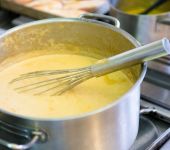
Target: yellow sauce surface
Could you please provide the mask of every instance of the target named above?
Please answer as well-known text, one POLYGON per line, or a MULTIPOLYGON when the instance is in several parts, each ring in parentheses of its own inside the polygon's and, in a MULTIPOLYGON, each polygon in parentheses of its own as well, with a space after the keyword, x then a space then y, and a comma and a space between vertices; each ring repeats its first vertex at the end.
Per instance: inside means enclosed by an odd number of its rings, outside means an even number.
MULTIPOLYGON (((122 11, 126 13, 131 14, 138 15, 145 11, 149 8, 154 5, 156 1, 154 0, 141 0, 143 1, 137 0, 121 0, 118 4, 117 8, 122 11)), ((154 15, 159 14, 157 15, 164 13, 169 13, 170 11, 170 2, 169 0, 159 5, 147 13, 146 15, 154 15)))
MULTIPOLYGON (((31 91, 24 93, 20 93, 13 89, 19 86, 24 85, 46 79, 51 79, 56 76, 49 76, 36 78, 27 80, 23 80, 15 83, 11 85, 9 82, 13 79, 17 77, 21 74, 41 70, 49 70, 75 68, 83 67, 94 63, 97 61, 96 59, 89 57, 77 55, 63 54, 56 54, 54 55, 47 55, 35 57, 31 58, 8 67, 0 72, 0 109, 8 111, 13 113, 31 117, 40 118, 58 118, 79 115, 84 113, 93 111, 107 105, 107 104, 111 103, 127 92, 128 90, 133 84, 127 76, 121 71, 116 72, 106 75, 102 77, 90 79, 84 82, 67 92, 59 96, 51 96, 51 94, 55 92, 55 89, 49 92, 38 95, 34 95, 34 93, 39 92, 45 89, 40 88, 36 90, 31 91)), ((46 86, 42 88, 49 89, 48 88, 50 87, 46 86)))
MULTIPOLYGON (((130 14, 137 14, 137 15, 145 11, 147 9, 145 8, 139 8, 135 9, 127 10, 126 12, 130 14)), ((166 12, 167 11, 156 10, 152 10, 154 11, 149 11, 151 12, 147 13, 148 15, 159 14, 166 12)))

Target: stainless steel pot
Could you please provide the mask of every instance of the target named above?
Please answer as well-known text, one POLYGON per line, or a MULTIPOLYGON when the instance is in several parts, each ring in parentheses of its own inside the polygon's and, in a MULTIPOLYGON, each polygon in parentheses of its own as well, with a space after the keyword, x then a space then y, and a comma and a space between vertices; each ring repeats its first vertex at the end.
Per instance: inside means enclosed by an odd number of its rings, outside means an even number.
MULTIPOLYGON (((27 138, 28 142, 22 145, 9 143, 11 142, 0 139, 0 144, 11 149, 24 149, 31 148, 34 150, 91 150, 128 150, 134 141, 138 132, 140 92, 140 85, 144 77, 146 70, 146 64, 138 65, 124 70, 133 82, 134 80, 134 86, 124 95, 115 102, 98 110, 78 116, 69 117, 61 119, 53 119, 45 118, 47 119, 32 118, 7 112, 1 109, 0 114, 1 125, 6 129, 5 132, 11 132, 27 138)), ((17 61, 21 61, 30 57, 47 54, 58 53, 76 53, 84 55, 89 55, 100 59, 112 55, 119 53, 138 46, 140 45, 133 37, 124 31, 118 28, 119 24, 118 20, 114 18, 98 15, 92 15, 88 14, 76 19, 50 19, 38 21, 17 27, 9 31, 0 37, 0 57, 1 69, 17 61), (66 45, 73 44, 79 47, 84 47, 87 51, 80 51, 72 50, 64 51, 56 49, 56 45, 61 43, 68 44, 66 45), (95 18, 102 20, 111 22, 111 24, 115 24, 115 26, 100 21, 96 21, 95 18), (31 55, 21 55, 31 52, 31 55)))
POLYGON ((151 15, 131 14, 127 12, 134 9, 143 8, 149 8, 154 1, 155 3, 155 0, 149 0, 151 1, 145 0, 141 1, 137 0, 112 0, 111 3, 110 15, 111 15, 119 19, 121 26, 121 28, 128 32, 132 35, 139 41, 144 44, 146 44, 160 39, 164 37, 168 37, 170 40, 170 2, 168 1, 160 7, 160 11, 164 11, 166 12, 151 15))

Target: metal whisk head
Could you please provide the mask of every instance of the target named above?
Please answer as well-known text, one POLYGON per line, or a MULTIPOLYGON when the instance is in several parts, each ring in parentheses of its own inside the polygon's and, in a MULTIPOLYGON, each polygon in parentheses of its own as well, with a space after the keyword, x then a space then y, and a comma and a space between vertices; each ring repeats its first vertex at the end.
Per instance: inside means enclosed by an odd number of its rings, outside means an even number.
POLYGON ((50 92, 54 92, 50 95, 59 95, 74 87, 84 81, 87 80, 93 76, 91 72, 91 68, 90 67, 86 67, 84 68, 76 69, 58 70, 47 70, 31 72, 31 73, 22 74, 17 78, 13 79, 10 83, 11 84, 18 83, 18 81, 22 82, 21 81, 33 78, 38 81, 14 88, 16 91, 21 92, 27 92, 31 91, 35 92, 34 95, 39 95, 50 92), (41 82, 39 79, 40 77, 47 78, 42 80, 41 82))

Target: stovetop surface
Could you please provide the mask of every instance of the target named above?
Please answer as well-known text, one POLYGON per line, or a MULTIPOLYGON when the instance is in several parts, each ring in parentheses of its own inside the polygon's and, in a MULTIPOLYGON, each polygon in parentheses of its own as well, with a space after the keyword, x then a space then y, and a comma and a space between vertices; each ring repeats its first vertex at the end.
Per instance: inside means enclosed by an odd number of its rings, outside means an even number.
MULTIPOLYGON (((170 131, 167 131, 168 127, 170 129, 170 56, 165 57, 148 63, 148 70, 144 81, 142 85, 141 93, 141 109, 151 109, 146 113, 142 114, 140 118, 140 125, 138 135, 136 140, 134 144, 130 150, 159 150, 157 149, 164 150, 170 150, 170 131)), ((0 10, 0 34, 3 34, 7 30, 15 26, 23 24, 34 20, 34 19, 4 10, 0 10)), ((24 139, 21 141, 16 141, 16 135, 5 135, 1 129, 0 132, 0 138, 6 138, 16 142, 23 143, 28 139, 24 139)), ((5 148, 0 147, 0 150, 5 150, 5 148)), ((0 123, 0 129, 3 128, 0 123)))

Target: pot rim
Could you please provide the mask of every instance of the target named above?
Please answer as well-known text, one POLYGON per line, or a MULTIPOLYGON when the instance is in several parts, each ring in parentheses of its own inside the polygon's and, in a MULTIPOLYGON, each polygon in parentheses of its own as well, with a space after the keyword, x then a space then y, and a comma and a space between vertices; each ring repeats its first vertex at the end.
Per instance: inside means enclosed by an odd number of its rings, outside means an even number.
MULTIPOLYGON (((92 116, 96 114, 100 113, 107 110, 116 105, 117 105, 123 101, 124 97, 127 97, 131 91, 132 91, 139 86, 143 80, 146 73, 147 67, 147 63, 143 63, 141 68, 141 72, 138 79, 133 85, 125 94, 120 97, 115 101, 103 107, 96 110, 78 115, 70 116, 59 118, 43 118, 31 117, 19 114, 17 114, 4 110, 0 108, 0 113, 2 113, 11 117, 15 117, 15 118, 33 121, 67 121, 71 120, 82 119, 86 117, 92 116)), ((89 19, 79 18, 52 18, 50 19, 42 19, 44 20, 35 21, 18 26, 8 30, 4 34, 0 35, 0 39, 5 37, 12 33, 17 31, 21 29, 36 25, 44 24, 48 23, 67 22, 78 22, 91 23, 96 25, 103 26, 114 31, 118 32, 124 36, 136 47, 142 46, 141 45, 135 38, 125 31, 112 25, 99 21, 89 19)))

